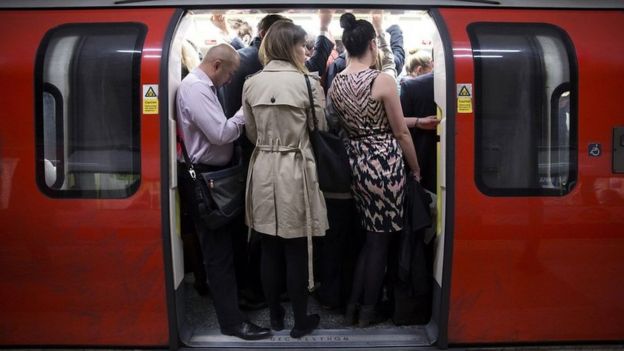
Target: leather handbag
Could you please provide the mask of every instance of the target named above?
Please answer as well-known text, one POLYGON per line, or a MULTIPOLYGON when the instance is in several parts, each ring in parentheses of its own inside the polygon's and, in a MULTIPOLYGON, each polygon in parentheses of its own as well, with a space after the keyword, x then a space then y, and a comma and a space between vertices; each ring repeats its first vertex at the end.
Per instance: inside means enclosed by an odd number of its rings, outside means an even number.
POLYGON ((183 140, 179 139, 189 175, 194 185, 194 194, 199 215, 209 230, 214 230, 223 227, 239 216, 242 212, 244 208, 245 188, 245 170, 242 159, 240 147, 236 147, 233 158, 235 160, 231 166, 220 170, 205 172, 196 172, 186 150, 183 140))
POLYGON ((308 75, 304 75, 306 81, 313 121, 313 128, 309 133, 315 159, 320 189, 325 192, 340 193, 350 192, 351 186, 351 170, 347 153, 346 152, 343 140, 338 135, 325 131, 318 130, 318 120, 315 113, 314 102, 311 86, 308 75))

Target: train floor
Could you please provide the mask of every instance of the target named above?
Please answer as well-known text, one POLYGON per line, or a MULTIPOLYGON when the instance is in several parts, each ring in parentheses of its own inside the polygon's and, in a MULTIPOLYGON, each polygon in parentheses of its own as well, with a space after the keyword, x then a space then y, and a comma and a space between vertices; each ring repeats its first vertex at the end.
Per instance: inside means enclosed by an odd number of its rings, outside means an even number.
MULTIPOLYGON (((184 280, 185 308, 186 325, 192 329, 190 340, 187 341, 188 346, 203 346, 219 344, 224 347, 245 347, 278 348, 337 347, 345 346, 352 347, 393 347, 410 345, 410 347, 429 346, 432 342, 427 336, 426 329, 424 325, 404 326, 396 327, 391 320, 366 328, 360 328, 352 326, 346 326, 340 311, 328 311, 321 308, 314 298, 310 297, 308 309, 309 313, 318 313, 321 317, 320 327, 309 335, 299 339, 290 338, 289 332, 294 323, 290 303, 286 302, 282 304, 286 308, 285 329, 278 332, 274 332, 271 338, 259 341, 244 341, 234 337, 225 336, 220 333, 211 297, 205 296, 200 296, 193 287, 193 274, 187 274, 184 280)), ((269 315, 268 308, 246 312, 250 320, 259 325, 268 327, 269 321, 269 315)))

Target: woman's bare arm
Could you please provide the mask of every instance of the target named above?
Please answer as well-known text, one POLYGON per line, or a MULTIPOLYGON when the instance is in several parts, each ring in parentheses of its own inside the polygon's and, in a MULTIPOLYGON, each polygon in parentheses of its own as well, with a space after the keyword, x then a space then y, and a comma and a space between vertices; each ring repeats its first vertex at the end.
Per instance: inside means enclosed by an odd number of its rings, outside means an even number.
POLYGON ((372 89, 372 98, 382 101, 393 133, 401 148, 414 177, 420 181, 420 169, 412 139, 407 126, 402 110, 394 78, 387 74, 381 73, 375 80, 372 89))

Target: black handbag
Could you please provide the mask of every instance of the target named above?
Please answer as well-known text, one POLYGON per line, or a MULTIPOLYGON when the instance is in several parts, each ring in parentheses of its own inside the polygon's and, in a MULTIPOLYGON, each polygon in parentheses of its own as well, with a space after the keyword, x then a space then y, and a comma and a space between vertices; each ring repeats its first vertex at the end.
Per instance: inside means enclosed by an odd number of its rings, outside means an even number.
POLYGON ((183 140, 179 140, 181 145, 186 167, 193 184, 194 194, 199 215, 209 230, 214 230, 223 227, 239 216, 242 212, 244 208, 245 192, 245 170, 242 159, 240 148, 236 146, 233 158, 234 161, 232 166, 220 170, 205 172, 196 172, 186 150, 183 140))
POLYGON ((318 130, 318 120, 316 116, 312 91, 310 82, 308 76, 304 74, 307 86, 313 122, 313 129, 310 130, 309 134, 315 158, 320 189, 325 192, 340 193, 350 192, 351 186, 351 170, 348 157, 345 148, 343 140, 337 135, 330 132, 322 131, 318 130))

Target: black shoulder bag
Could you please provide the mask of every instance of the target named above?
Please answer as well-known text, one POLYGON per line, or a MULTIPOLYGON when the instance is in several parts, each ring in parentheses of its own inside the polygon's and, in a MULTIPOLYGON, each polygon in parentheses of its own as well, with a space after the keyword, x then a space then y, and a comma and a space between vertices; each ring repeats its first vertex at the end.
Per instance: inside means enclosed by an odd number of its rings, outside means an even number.
POLYGON ((308 75, 304 75, 306 81, 313 121, 313 128, 309 133, 312 146, 315 157, 320 189, 325 192, 340 193, 350 192, 351 184, 351 171, 348 158, 343 141, 340 137, 330 132, 322 131, 318 130, 318 120, 316 116, 313 96, 311 86, 308 75))
POLYGON ((178 139, 181 145, 186 167, 194 186, 194 193, 199 215, 209 230, 214 230, 224 226, 229 223, 239 215, 244 210, 245 188, 245 174, 240 149, 236 147, 233 154, 234 161, 232 166, 221 170, 207 172, 197 173, 189 158, 183 139, 178 139))

